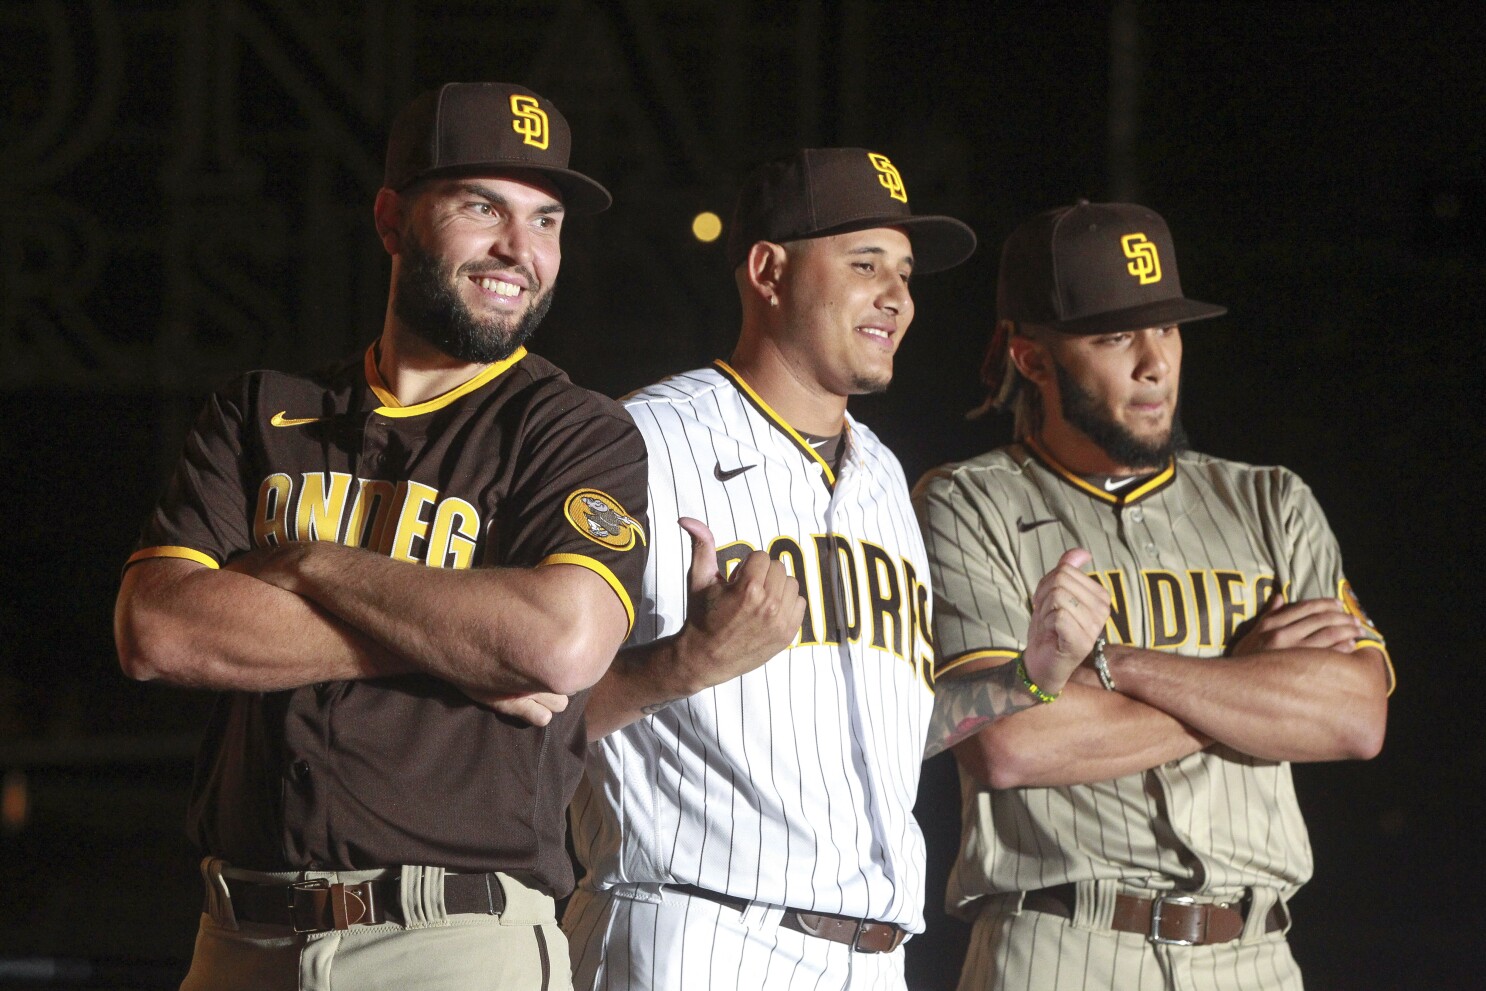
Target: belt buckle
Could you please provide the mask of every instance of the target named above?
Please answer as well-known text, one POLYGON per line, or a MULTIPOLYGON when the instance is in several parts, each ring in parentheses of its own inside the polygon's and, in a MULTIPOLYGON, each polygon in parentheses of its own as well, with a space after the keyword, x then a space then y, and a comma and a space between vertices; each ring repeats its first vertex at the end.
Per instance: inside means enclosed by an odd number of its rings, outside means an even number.
POLYGON ((851 943, 851 951, 864 953, 877 952, 891 953, 899 947, 906 937, 906 931, 899 927, 889 923, 878 923, 864 919, 857 919, 856 924, 856 932, 851 943), (893 931, 890 945, 884 950, 878 951, 862 949, 860 945, 861 938, 871 925, 882 925, 890 927, 893 931))
POLYGON ((321 932, 325 930, 323 926, 300 927, 296 910, 296 894, 301 891, 318 890, 323 889, 328 891, 331 883, 325 877, 290 883, 287 890, 287 906, 289 910, 291 927, 296 935, 321 932))
POLYGON ((1151 913, 1151 931, 1148 938, 1154 944, 1189 946, 1198 944, 1195 940, 1168 938, 1164 937, 1161 932, 1162 915, 1163 905, 1168 904, 1186 906, 1192 906, 1197 904, 1196 899, 1189 895, 1159 894, 1153 901, 1151 913))

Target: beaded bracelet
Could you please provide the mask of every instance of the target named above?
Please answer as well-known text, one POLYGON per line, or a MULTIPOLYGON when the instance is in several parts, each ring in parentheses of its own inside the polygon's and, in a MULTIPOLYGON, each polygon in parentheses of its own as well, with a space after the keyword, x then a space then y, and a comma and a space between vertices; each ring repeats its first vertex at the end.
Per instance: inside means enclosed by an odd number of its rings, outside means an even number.
POLYGON ((1045 691, 1032 681, 1025 666, 1024 655, 1018 653, 1015 672, 1021 680, 1028 693, 1040 702, 1046 704, 1056 701, 1061 693, 1049 693, 1045 691))

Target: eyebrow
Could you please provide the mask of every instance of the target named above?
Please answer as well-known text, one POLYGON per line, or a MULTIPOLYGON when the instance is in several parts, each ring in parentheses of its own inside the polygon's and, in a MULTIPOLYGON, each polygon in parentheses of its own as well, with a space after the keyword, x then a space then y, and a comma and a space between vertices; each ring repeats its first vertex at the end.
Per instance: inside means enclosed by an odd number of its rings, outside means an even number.
MULTIPOLYGON (((462 193, 480 197, 497 206, 507 209, 511 209, 512 205, 506 197, 491 187, 475 182, 460 183, 459 189, 462 193)), ((537 208, 534 212, 540 215, 564 214, 565 210, 564 206, 559 200, 554 200, 537 208)))
MULTIPOLYGON (((883 248, 873 245, 864 245, 849 250, 847 255, 861 255, 865 254, 878 256, 885 261, 889 260, 888 252, 883 248)), ((914 264, 914 259, 912 255, 902 256, 901 262, 912 268, 914 264)))

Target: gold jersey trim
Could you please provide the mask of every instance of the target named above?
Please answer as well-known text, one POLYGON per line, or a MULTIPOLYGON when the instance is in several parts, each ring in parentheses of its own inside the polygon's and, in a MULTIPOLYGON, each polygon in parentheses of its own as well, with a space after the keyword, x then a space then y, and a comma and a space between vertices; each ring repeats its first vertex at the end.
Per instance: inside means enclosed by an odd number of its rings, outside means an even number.
POLYGON ((1356 641, 1354 649, 1371 648, 1378 650, 1383 657, 1388 683, 1387 695, 1391 697, 1396 687, 1396 674, 1391 657, 1380 633, 1361 603, 1348 580, 1342 577, 1337 583, 1337 597, 1349 614, 1361 622, 1372 636, 1360 638, 1356 641))
POLYGON ((1140 484, 1111 493, 1091 484, 1056 459, 1030 435, 1020 441, 1038 461, 1069 484, 1089 495, 1111 505, 1119 506, 1130 505, 1169 485, 1175 478, 1175 459, 1168 459, 1167 466, 1140 484))
POLYGON ((955 657, 942 664, 936 666, 934 672, 935 682, 953 670, 970 662, 983 659, 989 659, 1001 662, 1012 660, 1018 656, 1019 651, 999 648, 973 650, 955 657))
POLYGON ((387 387, 377 367, 375 353, 376 345, 372 344, 366 351, 364 360, 365 374, 368 385, 383 405, 373 412, 387 417, 402 418, 414 417, 442 409, 460 398, 485 386, 524 358, 528 351, 523 347, 518 347, 508 358, 490 365, 471 379, 441 395, 421 403, 405 407, 387 387))
POLYGON ((761 414, 790 439, 800 451, 821 467, 827 488, 833 490, 836 479, 833 469, 805 439, 769 406, 746 382, 739 373, 725 362, 719 359, 713 363, 761 414))
POLYGON ((141 561, 157 558, 168 558, 188 560, 218 570, 220 566, 215 559, 204 553, 188 547, 168 545, 162 545, 142 549, 131 555, 125 563, 125 568, 141 561))
POLYGON ((538 567, 563 564, 583 567, 597 574, 614 590, 626 612, 627 620, 626 639, 633 626, 635 619, 635 610, 629 595, 622 583, 607 566, 596 560, 583 555, 568 553, 555 553, 538 562, 538 567))

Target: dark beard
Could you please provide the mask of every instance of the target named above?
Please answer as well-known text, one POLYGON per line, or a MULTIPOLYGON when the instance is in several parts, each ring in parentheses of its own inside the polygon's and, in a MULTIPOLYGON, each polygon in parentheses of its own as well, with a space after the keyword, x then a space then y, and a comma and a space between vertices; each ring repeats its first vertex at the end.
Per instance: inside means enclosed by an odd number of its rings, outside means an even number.
POLYGON ((529 339, 550 308, 554 292, 550 287, 537 296, 524 315, 514 320, 499 318, 480 320, 473 314, 454 288, 454 272, 409 236, 404 234, 394 313, 410 331, 455 359, 471 363, 488 364, 505 360, 529 339))
POLYGON ((1180 420, 1179 409, 1173 411, 1171 426, 1167 435, 1159 441, 1145 441, 1135 436, 1122 426, 1110 419, 1091 394, 1082 388, 1056 359, 1053 363, 1059 388, 1061 413, 1064 420, 1084 433, 1118 465, 1135 468, 1162 468, 1177 453, 1187 448, 1187 440, 1180 420))

